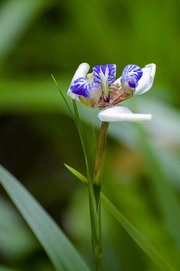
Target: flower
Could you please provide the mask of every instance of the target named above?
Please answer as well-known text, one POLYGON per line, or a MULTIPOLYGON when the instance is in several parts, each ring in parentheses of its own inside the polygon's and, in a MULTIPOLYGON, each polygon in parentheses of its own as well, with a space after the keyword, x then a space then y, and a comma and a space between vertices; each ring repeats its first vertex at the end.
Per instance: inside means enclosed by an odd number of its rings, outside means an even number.
POLYGON ((127 65, 123 70, 122 76, 116 80, 116 65, 114 64, 100 65, 93 67, 93 72, 88 74, 90 67, 88 63, 82 63, 80 65, 75 73, 67 93, 71 98, 80 101, 86 105, 93 107, 98 107, 101 109, 98 115, 99 119, 106 122, 119 121, 123 121, 140 122, 147 121, 151 120, 152 116, 151 114, 137 114, 133 113, 125 106, 118 104, 134 95, 140 95, 148 91, 152 86, 154 79, 156 68, 156 64, 147 64, 142 70, 139 66, 132 64, 127 65))

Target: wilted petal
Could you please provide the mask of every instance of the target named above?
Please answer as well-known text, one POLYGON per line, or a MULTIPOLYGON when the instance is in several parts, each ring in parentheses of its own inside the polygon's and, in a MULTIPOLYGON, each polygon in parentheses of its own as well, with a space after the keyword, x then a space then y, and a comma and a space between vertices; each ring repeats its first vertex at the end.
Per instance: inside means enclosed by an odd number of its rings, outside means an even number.
POLYGON ((140 95, 148 91, 152 86, 154 80, 156 69, 156 65, 152 63, 147 65, 142 69, 143 73, 143 74, 140 80, 139 81, 138 85, 135 91, 134 95, 140 95))
POLYGON ((130 111, 127 107, 122 105, 117 105, 119 106, 114 106, 103 110, 99 112, 98 117, 101 121, 108 122, 120 122, 124 121, 131 122, 147 122, 151 120, 152 119, 152 115, 150 114, 136 114, 130 111))
POLYGON ((94 82, 96 82, 100 84, 101 84, 102 77, 101 79, 101 73, 105 76, 107 77, 108 84, 110 84, 114 83, 116 76, 116 65, 114 64, 109 64, 105 65, 100 65, 93 67, 94 82))
MULTIPOLYGON (((87 63, 81 63, 75 73, 72 79, 71 83, 72 85, 72 82, 80 78, 85 78, 90 68, 89 64, 87 63)), ((79 100, 78 95, 73 93, 72 92, 70 88, 70 86, 67 92, 68 95, 73 99, 79 100)))

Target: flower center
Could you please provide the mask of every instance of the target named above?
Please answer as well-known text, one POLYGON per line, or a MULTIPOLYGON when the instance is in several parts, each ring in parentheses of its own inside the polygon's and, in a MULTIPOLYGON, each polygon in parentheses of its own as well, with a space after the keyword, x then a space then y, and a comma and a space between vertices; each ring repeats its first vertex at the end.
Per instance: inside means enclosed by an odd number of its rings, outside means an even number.
POLYGON ((104 74, 102 70, 100 67, 100 72, 99 72, 101 83, 103 93, 107 99, 109 95, 108 81, 109 69, 107 65, 105 72, 104 74))

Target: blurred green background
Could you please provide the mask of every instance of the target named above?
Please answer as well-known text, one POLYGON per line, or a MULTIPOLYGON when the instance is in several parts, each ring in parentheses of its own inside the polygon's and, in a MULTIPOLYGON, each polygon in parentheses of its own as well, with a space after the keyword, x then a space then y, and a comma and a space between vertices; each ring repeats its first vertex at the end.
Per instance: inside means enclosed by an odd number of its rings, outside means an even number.
MULTIPOLYGON (((142 67, 152 62, 157 64, 157 72, 153 88, 143 96, 135 97, 125 102, 134 112, 153 113, 153 120, 150 124, 140 125, 117 123, 110 125, 104 175, 103 190, 121 211, 149 238, 152 244, 180 271, 180 108, 179 81, 180 42, 179 27, 180 0, 139 1, 123 0, 93 0, 89 1, 77 0, 62 1, 42 0, 1 0, 0 7, 0 162, 20 180, 51 215, 83 255, 90 266, 94 268, 91 247, 87 189, 72 176, 63 166, 64 162, 85 174, 85 167, 80 142, 73 122, 51 78, 53 73, 65 93, 78 64, 88 62, 91 67, 101 64, 117 63, 117 76, 120 76, 124 66, 133 63, 142 67)), ((49 271, 54 270, 47 256, 7 197, 5 192, 0 187, 0 271, 26 270, 49 271)), ((160 270, 144 254, 109 214, 103 208, 103 270, 142 271, 151 271, 160 270)), ((92 138, 92 123, 97 128, 101 125, 97 118, 97 111, 78 103, 81 117, 85 128, 89 153, 93 160, 96 147, 92 138)), ((98 128, 94 134, 98 135, 98 128)))

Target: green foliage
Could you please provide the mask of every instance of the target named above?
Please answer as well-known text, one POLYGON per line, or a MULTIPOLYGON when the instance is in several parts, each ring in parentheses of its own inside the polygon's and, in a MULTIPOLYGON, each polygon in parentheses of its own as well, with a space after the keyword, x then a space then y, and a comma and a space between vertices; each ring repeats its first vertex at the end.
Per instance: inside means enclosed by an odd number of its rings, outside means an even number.
POLYGON ((0 181, 3 186, 18 209, 44 248, 56 269, 57 270, 67 270, 71 271, 78 270, 76 271, 85 270, 89 270, 89 269, 80 257, 78 253, 60 229, 37 202, 16 179, 1 166, 0 169, 0 181))
POLYGON ((172 265, 168 263, 165 258, 164 258, 158 253, 156 249, 155 250, 146 237, 144 237, 142 233, 133 226, 120 212, 105 196, 106 195, 101 194, 101 196, 102 200, 106 207, 109 211, 122 226, 128 233, 131 237, 143 250, 160 268, 162 270, 176 270, 175 268, 171 266, 172 265))
POLYGON ((87 184, 88 182, 87 183, 87 178, 84 176, 79 172, 73 168, 66 164, 64 164, 66 168, 80 180, 83 181, 81 182, 87 184))
POLYGON ((28 253, 30 253, 38 247, 38 245, 31 233, 26 227, 23 223, 23 222, 20 218, 15 212, 15 211, 5 199, 1 198, 0 201, 0 217, 4 219, 0 219, 0 249, 3 256, 12 260, 27 254, 28 253))
MULTIPOLYGON (((176 269, 169 264, 166 260, 166 259, 161 256, 157 251, 150 243, 148 239, 138 230, 135 227, 111 202, 101 191, 101 198, 104 204, 107 209, 127 232, 131 237, 141 248, 160 268, 162 270, 170 270, 175 271, 176 269)), ((87 184, 87 179, 80 173, 78 171, 67 165, 65 165, 68 170, 78 178, 78 179, 87 184)))

